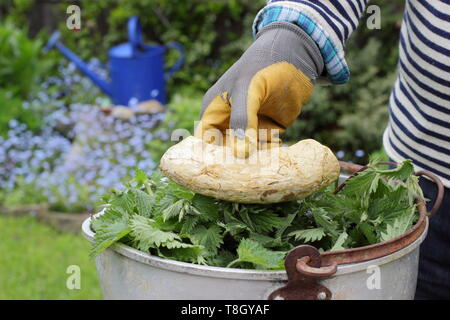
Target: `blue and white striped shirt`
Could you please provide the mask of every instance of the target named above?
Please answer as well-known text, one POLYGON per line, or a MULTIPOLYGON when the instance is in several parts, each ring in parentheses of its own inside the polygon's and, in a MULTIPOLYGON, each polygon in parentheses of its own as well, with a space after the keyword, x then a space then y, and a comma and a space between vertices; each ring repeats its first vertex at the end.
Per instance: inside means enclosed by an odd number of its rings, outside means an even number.
MULTIPOLYGON (((431 171, 441 178, 446 187, 450 187, 450 0, 407 0, 401 29, 398 77, 390 97, 389 110, 390 118, 383 137, 384 148, 389 156, 395 161, 400 162, 406 159, 412 159, 417 170, 423 169, 431 171)), ((324 60, 326 74, 332 83, 339 84, 347 82, 350 74, 345 59, 344 49, 346 40, 356 28, 369 0, 295 0, 291 1, 269 0, 268 5, 259 12, 254 23, 253 30, 255 34, 263 27, 274 21, 288 21, 296 24, 308 33, 317 44, 324 60)))

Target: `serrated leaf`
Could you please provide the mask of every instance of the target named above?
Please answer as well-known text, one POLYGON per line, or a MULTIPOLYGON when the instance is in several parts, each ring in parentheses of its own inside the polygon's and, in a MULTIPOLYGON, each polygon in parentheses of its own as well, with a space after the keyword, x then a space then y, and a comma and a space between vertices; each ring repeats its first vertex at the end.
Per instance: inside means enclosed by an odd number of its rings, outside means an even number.
POLYGON ((376 191, 378 186, 379 180, 381 175, 370 168, 358 173, 353 177, 348 180, 345 185, 341 192, 347 195, 359 195, 370 194, 376 191))
POLYGON ((370 225, 367 223, 361 223, 359 226, 359 228, 366 238, 370 244, 374 244, 378 242, 377 239, 377 237, 375 233, 374 227, 370 225))
POLYGON ((224 210, 224 223, 220 222, 217 224, 225 228, 225 232, 227 232, 234 237, 243 232, 250 232, 251 230, 248 226, 239 220, 234 217, 233 216, 228 210, 224 210))
POLYGON ((275 213, 266 210, 259 212, 252 212, 248 214, 250 220, 254 230, 259 233, 269 232, 277 228, 279 228, 285 225, 285 219, 279 216, 275 213))
POLYGON ((148 177, 146 173, 142 170, 138 168, 137 168, 135 173, 135 177, 134 179, 138 185, 139 186, 143 185, 148 179, 148 177))
POLYGON ((131 228, 131 236, 134 238, 133 241, 137 249, 142 250, 140 251, 148 252, 150 248, 155 248, 159 247, 168 242, 176 240, 181 241, 181 238, 176 233, 165 231, 159 229, 153 225, 154 221, 148 218, 136 215, 131 218, 129 224, 131 228))
POLYGON ((403 213, 391 222, 386 224, 386 228, 384 232, 381 232, 380 237, 380 241, 385 241, 390 240, 405 233, 406 231, 410 229, 417 215, 416 208, 414 205, 414 207, 405 209, 403 213))
POLYGON ((275 237, 281 240, 282 237, 287 228, 292 225, 292 223, 297 216, 297 213, 292 213, 294 214, 289 214, 288 216, 284 218, 282 223, 278 226, 275 234, 275 237))
POLYGON ((411 164, 406 163, 392 171, 372 165, 365 171, 352 178, 336 196, 326 187, 302 201, 268 205, 240 204, 219 200, 196 194, 155 173, 150 180, 137 170, 135 180, 125 184, 125 191, 113 190, 105 199, 110 218, 93 222, 93 228, 100 230, 98 239, 92 250, 99 251, 115 242, 122 241, 138 249, 170 259, 195 263, 223 264, 226 259, 228 264, 247 268, 282 269, 285 252, 290 249, 299 241, 314 243, 321 240, 322 250, 338 250, 381 241, 406 232, 411 226, 417 215, 413 210, 414 198, 421 195, 416 176, 412 176, 411 164), (237 247, 240 257, 234 256, 237 247), (226 241, 222 240, 226 233, 226 241), (224 257, 219 257, 223 251, 224 257))
POLYGON ((175 217, 179 217, 182 213, 185 203, 185 200, 179 200, 174 203, 170 205, 162 211, 162 215, 165 222, 166 221, 170 219, 175 217))
POLYGON ((384 179, 380 179, 378 185, 378 187, 376 191, 372 196, 373 199, 384 197, 386 195, 390 192, 392 191, 392 187, 390 186, 389 182, 384 179))
POLYGON ((223 267, 225 267, 234 260, 237 258, 234 254, 227 250, 220 250, 218 254, 216 256, 207 258, 208 264, 212 266, 223 267))
POLYGON ((217 252, 217 250, 223 242, 223 238, 220 227, 216 225, 211 226, 207 228, 203 225, 195 228, 192 232, 190 238, 192 242, 197 245, 204 246, 209 255, 215 255, 217 252))
POLYGON ((335 251, 347 249, 345 245, 344 245, 347 239, 348 239, 348 235, 346 232, 342 232, 344 233, 341 233, 335 242, 330 250, 331 251, 335 251))
POLYGON ((200 218, 197 216, 186 216, 184 220, 183 221, 182 226, 180 232, 180 234, 188 235, 192 233, 193 229, 200 223, 200 218))
POLYGON ((406 186, 409 192, 408 193, 409 204, 413 204, 417 198, 425 200, 423 193, 423 191, 419 184, 419 177, 414 175, 412 175, 406 179, 406 186))
POLYGON ((154 203, 154 198, 142 190, 137 189, 133 191, 135 192, 136 206, 138 213, 143 216, 150 217, 153 209, 154 203))
POLYGON ((296 241, 298 241, 302 240, 305 242, 313 242, 321 240, 326 235, 324 229, 322 228, 312 228, 314 229, 310 229, 300 230, 294 231, 288 234, 289 237, 294 237, 296 241))
POLYGON ((168 249, 177 249, 194 248, 200 248, 202 247, 198 245, 185 243, 177 240, 171 240, 161 244, 161 247, 164 247, 168 249))
POLYGON ((213 221, 217 221, 219 217, 219 209, 217 204, 217 200, 213 199, 213 198, 198 194, 194 194, 196 195, 192 198, 192 205, 197 209, 200 214, 200 219, 207 222, 213 221))
POLYGON ((283 269, 284 265, 284 258, 286 254, 285 252, 272 251, 265 248, 257 242, 249 239, 243 239, 240 243, 237 250, 239 262, 248 262, 263 268, 270 269, 283 269))
POLYGON ((283 241, 279 238, 274 238, 263 234, 257 233, 250 233, 248 239, 255 241, 259 243, 266 248, 287 247, 293 247, 289 245, 287 245, 287 242, 283 241))
POLYGON ((377 169, 377 172, 381 174, 382 176, 387 177, 391 179, 397 179, 404 180, 406 179, 413 174, 414 174, 414 168, 411 160, 404 160, 400 165, 393 169, 387 169, 383 170, 381 169, 377 169))
POLYGON ((158 255, 164 258, 179 261, 201 264, 205 265, 206 261, 204 255, 203 256, 204 251, 203 247, 195 245, 188 245, 184 244, 179 247, 175 247, 171 248, 163 247, 158 248, 158 255))
POLYGON ((94 219, 92 223, 95 233, 93 245, 91 247, 90 255, 92 258, 98 255, 110 246, 124 237, 132 231, 127 221, 127 217, 121 213, 117 210, 111 209, 107 209, 105 213, 97 218, 94 219))
POLYGON ((243 233, 251 232, 250 228, 244 224, 239 222, 230 222, 225 224, 225 223, 218 222, 218 225, 224 228, 225 229, 225 233, 229 233, 231 236, 235 237, 243 233))
POLYGON ((111 202, 111 206, 119 207, 126 211, 127 213, 132 214, 136 203, 135 202, 134 194, 131 192, 126 191, 114 197, 114 198, 111 202))
POLYGON ((172 181, 169 181, 168 183, 168 187, 173 195, 175 195, 177 198, 187 200, 192 200, 195 195, 195 193, 188 189, 177 184, 172 181))
POLYGON ((338 225, 336 221, 331 220, 328 216, 326 211, 322 208, 312 208, 312 214, 316 223, 318 226, 323 228, 323 230, 329 233, 334 236, 337 236, 338 232, 337 231, 337 227, 338 225))

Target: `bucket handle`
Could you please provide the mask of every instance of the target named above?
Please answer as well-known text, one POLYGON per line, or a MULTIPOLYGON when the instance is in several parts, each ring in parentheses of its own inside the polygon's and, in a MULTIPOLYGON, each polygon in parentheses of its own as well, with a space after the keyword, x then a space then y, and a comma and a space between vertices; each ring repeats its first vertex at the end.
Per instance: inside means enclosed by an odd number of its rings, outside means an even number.
POLYGON ((142 29, 137 16, 132 16, 128 21, 128 39, 131 44, 132 49, 133 51, 133 55, 139 50, 143 50, 142 33, 142 29))
POLYGON ((165 47, 167 50, 172 49, 176 49, 179 53, 179 58, 177 62, 166 72, 165 77, 166 80, 170 79, 173 75, 176 72, 181 68, 185 61, 185 52, 184 48, 180 43, 176 42, 171 42, 167 44, 166 43, 165 47))
POLYGON ((440 207, 442 203, 444 195, 444 186, 442 182, 437 176, 430 172, 425 170, 421 170, 415 173, 418 176, 426 176, 436 184, 438 189, 438 192, 432 208, 428 215, 430 217, 434 216, 436 214, 440 207))
POLYGON ((323 266, 321 253, 315 247, 308 245, 300 245, 289 251, 285 259, 285 269, 287 274, 288 280, 286 285, 272 292, 268 297, 269 300, 281 299, 288 300, 329 300, 332 296, 332 292, 320 282, 321 279, 333 276, 337 271, 337 263, 335 262, 328 266, 323 266))
MULTIPOLYGON (((432 208, 428 214, 429 218, 435 215, 439 209, 442 203, 444 195, 444 186, 441 180, 437 176, 430 172, 425 170, 421 170, 414 173, 417 176, 425 176, 431 180, 437 185, 438 191, 434 204, 432 208)), ((338 186, 334 192, 335 194, 341 190, 345 185, 346 182, 359 172, 360 172, 368 168, 368 166, 363 166, 351 163, 344 162, 340 161, 339 163, 341 167, 348 170, 353 173, 353 174, 342 183, 338 186)), ((387 161, 385 162, 379 162, 380 165, 385 165, 398 166, 398 163, 392 162, 387 161)))

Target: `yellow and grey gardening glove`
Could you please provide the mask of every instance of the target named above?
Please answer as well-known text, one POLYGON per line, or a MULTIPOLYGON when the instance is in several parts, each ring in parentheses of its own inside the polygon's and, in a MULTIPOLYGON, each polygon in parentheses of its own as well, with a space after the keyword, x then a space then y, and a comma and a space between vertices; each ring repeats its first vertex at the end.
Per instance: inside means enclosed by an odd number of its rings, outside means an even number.
POLYGON ((311 95, 315 81, 322 72, 324 66, 322 56, 315 42, 301 29, 295 25, 287 22, 275 22, 261 29, 258 33, 254 42, 241 57, 205 94, 199 124, 196 129, 196 136, 202 138, 209 143, 225 144, 232 147, 235 156, 242 158, 248 157, 250 153, 262 146, 269 146, 280 142, 278 135, 282 133, 292 124, 311 95), (215 134, 207 134, 212 131, 221 133, 225 138, 219 142, 215 134), (232 134, 226 137, 227 129, 232 129, 232 134))

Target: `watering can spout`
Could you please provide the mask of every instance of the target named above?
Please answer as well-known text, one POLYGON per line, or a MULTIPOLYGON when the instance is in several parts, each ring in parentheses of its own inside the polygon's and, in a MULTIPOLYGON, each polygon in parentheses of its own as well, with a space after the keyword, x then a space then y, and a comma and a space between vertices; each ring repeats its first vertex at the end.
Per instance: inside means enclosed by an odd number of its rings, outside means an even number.
POLYGON ((53 48, 55 48, 59 51, 68 59, 75 64, 78 69, 88 77, 106 94, 111 97, 112 95, 112 90, 110 84, 100 78, 95 72, 91 70, 83 60, 65 46, 59 41, 60 36, 60 32, 56 30, 52 35, 44 49, 44 51, 48 51, 53 48))
POLYGON ((122 43, 108 49, 108 69, 110 77, 110 81, 105 81, 96 73, 87 66, 80 58, 61 43, 59 32, 53 33, 44 50, 45 51, 55 48, 61 52, 65 57, 74 63, 76 67, 88 77, 105 93, 109 96, 115 105, 119 105, 133 107, 138 103, 151 100, 155 100, 164 105, 166 104, 166 82, 174 73, 180 69, 184 61, 184 50, 182 46, 175 42, 171 42, 165 45, 147 45, 142 42, 142 30, 137 16, 133 16, 128 21, 128 42, 122 43), (171 49, 176 49, 179 53, 179 60, 169 69, 165 69, 164 58, 165 53, 171 49))

